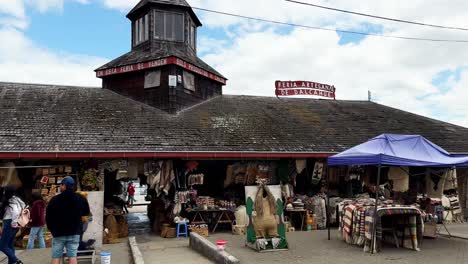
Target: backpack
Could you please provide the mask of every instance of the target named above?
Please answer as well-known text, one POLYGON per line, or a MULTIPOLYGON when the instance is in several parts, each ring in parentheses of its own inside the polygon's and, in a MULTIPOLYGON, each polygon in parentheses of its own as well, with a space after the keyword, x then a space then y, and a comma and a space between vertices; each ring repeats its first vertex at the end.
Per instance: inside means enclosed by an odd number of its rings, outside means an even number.
POLYGON ((23 209, 17 219, 17 222, 20 227, 24 227, 28 225, 31 220, 30 213, 30 212, 29 208, 24 208, 26 209, 23 209))

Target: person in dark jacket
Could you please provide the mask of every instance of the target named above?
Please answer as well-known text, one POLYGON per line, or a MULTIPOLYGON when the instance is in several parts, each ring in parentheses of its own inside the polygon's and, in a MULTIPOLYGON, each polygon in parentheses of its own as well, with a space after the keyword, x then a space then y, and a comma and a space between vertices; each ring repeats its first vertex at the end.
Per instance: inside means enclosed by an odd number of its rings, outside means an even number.
POLYGON ((43 249, 46 247, 43 235, 45 223, 45 216, 46 204, 41 195, 34 192, 33 197, 33 203, 31 209, 31 228, 28 241, 27 249, 34 249, 35 239, 37 236, 39 243, 39 248, 43 249))
POLYGON ((52 264, 59 264, 63 253, 64 248, 66 248, 67 256, 69 259, 69 264, 77 264, 77 252, 80 240, 80 235, 82 231, 82 217, 90 214, 89 204, 82 196, 74 192, 75 180, 71 177, 67 176, 62 181, 60 187, 61 193, 51 199, 46 210, 46 223, 48 228, 52 234, 53 238, 52 245, 52 264))

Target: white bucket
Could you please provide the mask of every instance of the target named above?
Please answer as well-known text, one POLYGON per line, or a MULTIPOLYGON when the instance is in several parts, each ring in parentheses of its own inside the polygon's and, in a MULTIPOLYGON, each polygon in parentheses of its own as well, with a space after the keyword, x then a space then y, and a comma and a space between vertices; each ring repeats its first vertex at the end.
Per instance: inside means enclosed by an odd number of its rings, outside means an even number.
POLYGON ((110 264, 111 262, 111 253, 109 252, 102 252, 100 253, 101 259, 101 264, 110 264))

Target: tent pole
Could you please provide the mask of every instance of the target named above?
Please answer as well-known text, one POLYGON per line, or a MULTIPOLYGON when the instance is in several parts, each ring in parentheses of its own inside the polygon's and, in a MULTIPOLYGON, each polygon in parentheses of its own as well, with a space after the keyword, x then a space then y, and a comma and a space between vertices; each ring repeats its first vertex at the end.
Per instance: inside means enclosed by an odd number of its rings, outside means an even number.
POLYGON ((373 219, 373 226, 371 244, 371 252, 372 254, 375 253, 375 246, 377 238, 376 237, 376 233, 377 215, 377 211, 379 194, 380 184, 381 169, 381 165, 379 163, 378 167, 377 182, 375 192, 375 199, 376 199, 375 203, 373 219))
POLYGON ((328 236, 328 240, 331 240, 330 229, 330 198, 329 193, 330 189, 329 178, 330 178, 329 176, 330 168, 328 168, 327 171, 327 199, 326 212, 327 218, 328 236))

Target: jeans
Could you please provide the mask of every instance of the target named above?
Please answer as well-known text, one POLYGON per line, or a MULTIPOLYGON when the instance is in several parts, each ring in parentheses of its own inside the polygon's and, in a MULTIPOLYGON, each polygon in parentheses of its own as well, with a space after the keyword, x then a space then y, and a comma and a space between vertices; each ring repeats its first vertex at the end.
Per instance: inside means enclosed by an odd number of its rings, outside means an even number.
POLYGON ((77 257, 77 253, 79 245, 80 235, 72 235, 70 236, 53 237, 52 248, 52 257, 53 259, 57 259, 62 257, 64 248, 66 248, 66 253, 67 257, 77 257))
POLYGON ((135 200, 134 195, 129 195, 128 197, 128 201, 127 204, 132 206, 135 201, 136 203, 136 198, 135 200))
POLYGON ((2 235, 0 239, 0 251, 2 251, 8 258, 8 264, 13 264, 17 262, 18 260, 16 256, 15 255, 15 251, 14 244, 16 233, 17 233, 19 229, 18 228, 14 228, 11 226, 12 220, 10 219, 4 219, 3 222, 3 226, 2 235))
POLYGON ((45 249, 45 242, 43 236, 44 227, 43 226, 41 227, 32 227, 29 236, 29 241, 28 239, 27 249, 33 249, 36 235, 39 241, 39 248, 43 249, 44 247, 45 249))

